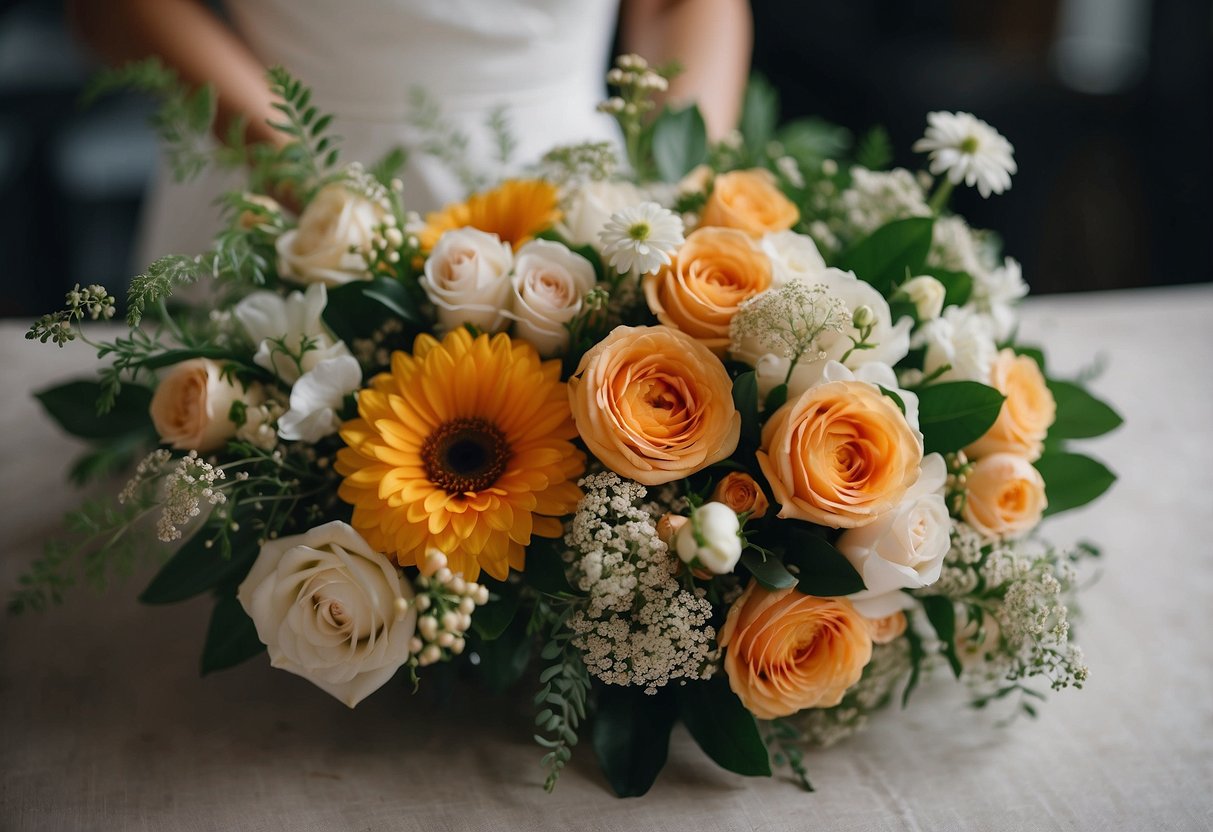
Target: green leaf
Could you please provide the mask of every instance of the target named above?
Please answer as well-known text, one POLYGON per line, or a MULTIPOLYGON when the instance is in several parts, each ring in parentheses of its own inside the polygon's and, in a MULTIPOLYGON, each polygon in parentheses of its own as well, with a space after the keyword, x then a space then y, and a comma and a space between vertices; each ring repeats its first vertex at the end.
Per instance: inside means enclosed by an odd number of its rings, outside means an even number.
POLYGON ((133 433, 154 434, 149 412, 152 392, 149 388, 129 383, 123 385, 113 407, 103 415, 97 415, 96 404, 102 393, 102 385, 98 382, 80 380, 40 390, 35 395, 49 416, 71 435, 92 440, 111 440, 133 433))
POLYGON ((498 581, 486 575, 482 575, 479 581, 489 589, 490 599, 488 603, 477 608, 472 614, 472 626, 480 637, 487 641, 498 638, 514 618, 520 605, 520 595, 516 586, 506 582, 498 581))
POLYGON ((909 658, 911 669, 906 686, 903 692, 901 704, 903 709, 907 707, 910 696, 918 684, 920 678, 922 663, 926 656, 921 637, 915 628, 914 621, 909 620, 905 633, 909 650, 909 658))
POLYGON ((697 106, 693 105, 676 111, 666 108, 653 124, 652 145, 652 155, 660 178, 667 182, 676 182, 692 169, 706 159, 707 151, 706 129, 703 118, 697 106))
POLYGON ((337 337, 349 343, 375 329, 393 317, 403 323, 407 333, 414 333, 426 329, 426 322, 420 312, 416 300, 401 282, 385 277, 378 277, 369 281, 354 281, 328 291, 328 303, 323 313, 324 321, 337 337))
POLYGON ((533 536, 531 544, 527 548, 523 578, 525 583, 541 592, 551 595, 572 594, 573 590, 567 579, 565 563, 562 556, 565 547, 562 538, 542 538, 533 536))
POLYGON ((772 413, 786 403, 788 396, 788 388, 787 384, 782 383, 772 388, 768 394, 764 403, 764 411, 769 414, 772 413))
POLYGON ((676 688, 680 717, 699 746, 712 760, 725 769, 744 776, 771 776, 769 755, 758 729, 755 717, 742 704, 723 676, 718 676, 705 682, 692 682, 676 688))
POLYGON ((492 640, 481 638, 474 629, 469 635, 469 650, 480 659, 475 669, 491 692, 500 693, 515 685, 526 671, 532 655, 532 638, 527 632, 525 616, 515 616, 502 632, 492 640))
POLYGON ((933 219, 929 217, 913 217, 893 221, 879 228, 867 237, 860 240, 842 254, 838 264, 839 269, 852 271, 887 297, 895 285, 905 280, 906 274, 915 275, 922 273, 932 240, 933 219))
POLYGON ((884 170, 892 161, 894 157, 892 144, 887 130, 882 125, 873 128, 861 138, 857 147, 855 157, 856 165, 875 171, 884 170))
POLYGON ((593 725, 592 740, 602 770, 615 793, 621 797, 635 797, 647 793, 666 761, 671 731, 677 715, 673 692, 667 688, 659 689, 656 695, 645 694, 643 688, 632 686, 603 685, 599 690, 598 709, 593 725))
MULTIPOLYGON (((391 180, 398 175, 406 163, 408 156, 406 149, 400 145, 395 145, 384 156, 370 167, 369 172, 379 182, 386 187, 390 187, 391 180)), ((317 122, 317 126, 323 125, 327 127, 327 121, 332 116, 324 116, 317 122)))
POLYGON ((772 591, 788 588, 796 585, 798 579, 788 571, 781 561, 772 556, 764 556, 757 552, 750 550, 742 553, 741 562, 757 581, 765 588, 772 591))
POLYGON ((900 394, 895 391, 877 384, 882 394, 892 400, 897 406, 903 415, 905 415, 906 409, 904 401, 900 394))
POLYGON ((763 154, 774 133, 778 119, 779 106, 778 93, 764 77, 754 73, 750 78, 745 94, 740 122, 740 129, 746 147, 754 154, 763 154))
POLYGON ((257 655, 266 649, 258 637, 255 625, 234 595, 221 598, 213 610, 201 659, 201 674, 205 676, 211 672, 231 667, 257 655))
POLYGON ((960 678, 963 668, 956 651, 955 638, 955 605, 949 597, 935 595, 920 598, 928 619, 941 643, 941 651, 946 658, 955 676, 960 678))
POLYGON ((153 431, 144 432, 132 432, 101 443, 74 461, 68 476, 74 484, 81 485, 114 474, 130 467, 145 449, 157 440, 153 431))
POLYGON ((741 435, 746 442, 755 446, 759 445, 761 441, 761 428, 758 415, 758 391, 755 371, 751 370, 740 374, 733 382, 732 393, 734 404, 741 416, 741 435))
POLYGON ((957 451, 981 437, 997 419, 1005 397, 992 387, 971 381, 957 381, 934 384, 918 389, 920 428, 924 436, 925 451, 945 453, 957 451))
POLYGON ((786 520, 781 523, 780 531, 786 542, 785 565, 797 568, 798 590, 806 594, 822 597, 843 596, 865 589, 864 581, 845 556, 815 531, 813 526, 795 520, 786 520))
POLYGON ((924 269, 921 273, 934 277, 944 286, 945 290, 944 306, 962 305, 968 302, 972 293, 973 281, 971 276, 965 272, 947 270, 933 267, 924 269))
POLYGON ((1081 454, 1048 450, 1034 465, 1045 481, 1048 506, 1044 512, 1046 517, 1087 504, 1103 494, 1116 481, 1116 476, 1104 465, 1096 460, 1081 454))
POLYGON ((777 133, 777 138, 786 153, 794 158, 804 167, 819 165, 822 160, 829 158, 836 158, 846 152, 851 143, 851 135, 846 129, 818 118, 806 118, 793 121, 783 126, 777 133))
POLYGON ((239 529, 230 533, 231 551, 229 557, 224 558, 218 544, 207 547, 206 543, 217 535, 215 523, 207 522, 168 560, 139 597, 141 603, 152 604, 175 603, 203 593, 222 585, 229 585, 242 580, 247 573, 260 550, 258 539, 259 534, 252 521, 255 513, 252 507, 243 505, 234 513, 239 529))
POLYGON ((1091 394, 1076 383, 1049 379, 1048 384, 1057 406, 1056 418, 1048 433, 1049 440, 1088 438, 1104 435, 1123 424, 1123 418, 1111 407, 1091 394))
POLYGON ((1029 356, 1037 363, 1040 368, 1042 373, 1046 372, 1046 360, 1045 355, 1042 349, 1038 347, 1023 345, 1016 345, 1013 349, 1016 354, 1029 356))

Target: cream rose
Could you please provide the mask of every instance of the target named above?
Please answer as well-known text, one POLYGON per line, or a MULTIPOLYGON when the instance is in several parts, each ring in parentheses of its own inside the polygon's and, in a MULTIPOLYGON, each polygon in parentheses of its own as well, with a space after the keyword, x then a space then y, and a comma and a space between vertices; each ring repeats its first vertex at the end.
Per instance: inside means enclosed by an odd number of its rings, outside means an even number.
POLYGON ((909 488, 917 481, 923 454, 920 435, 909 424, 899 408, 874 385, 858 380, 827 381, 811 388, 776 410, 764 427, 757 459, 781 508, 778 517, 804 520, 834 528, 853 528, 867 525, 900 503, 909 488))
POLYGON ((533 345, 542 357, 548 358, 562 354, 568 348, 569 332, 565 325, 581 312, 583 297, 595 287, 596 273, 588 260, 559 243, 534 239, 516 252, 512 279, 514 334, 533 345))
POLYGON ((700 227, 735 228, 756 238, 768 233, 789 229, 799 221, 799 210, 777 187, 774 176, 764 168, 734 171, 716 176, 712 184, 712 189, 701 213, 700 227))
POLYGON ((648 198, 638 187, 629 182, 591 181, 577 187, 567 194, 562 202, 563 212, 562 219, 555 226, 557 232, 573 246, 588 245, 601 252, 602 245, 599 234, 613 214, 625 208, 644 202, 648 198))
POLYGON ((987 537, 1003 539, 1019 537, 1027 533, 1038 524, 1047 505, 1044 481, 1038 471, 1023 457, 1007 453, 996 453, 978 460, 969 471, 965 483, 966 495, 962 517, 968 524, 987 537))
POLYGON ((303 211, 298 228, 283 233, 276 241, 280 272, 283 277, 302 283, 319 282, 331 286, 369 278, 363 257, 350 249, 363 250, 369 248, 375 227, 383 222, 388 214, 384 207, 353 191, 343 183, 336 182, 321 189, 303 211))
POLYGON ((878 618, 886 614, 881 607, 865 607, 865 603, 897 590, 919 588, 931 585, 939 578, 945 556, 950 548, 951 519, 942 494, 948 471, 942 456, 933 453, 924 458, 918 480, 906 493, 902 502, 867 525, 844 532, 836 542, 836 547, 863 578, 866 589, 849 597, 863 616, 878 618))
POLYGON ((773 269, 773 278, 772 285, 777 288, 791 280, 802 279, 810 283, 820 282, 816 278, 827 268, 825 262, 812 238, 786 230, 768 234, 762 238, 761 247, 770 259, 773 269))
POLYGON ((229 416, 233 404, 238 401, 250 406, 259 404, 264 397, 260 387, 254 385, 246 390, 238 382, 225 378, 222 364, 207 358, 195 358, 173 365, 158 384, 150 405, 150 416, 162 442, 177 450, 195 450, 203 454, 219 449, 237 433, 238 427, 229 416))
POLYGON ((425 270, 420 282, 429 299, 436 306, 439 328, 444 332, 469 323, 485 332, 495 332, 505 328, 511 299, 511 283, 509 275, 514 263, 513 249, 496 235, 468 227, 446 232, 440 237, 425 264, 425 270))
POLYGON ((723 355, 730 343, 730 325, 742 302, 768 289, 772 281, 771 261, 748 236, 737 230, 722 228, 702 228, 689 235, 674 256, 671 264, 644 278, 643 287, 649 308, 663 324, 680 330, 699 340, 719 355, 723 355))
POLYGON ((722 364, 706 347, 682 332, 666 327, 620 327, 586 353, 568 384, 570 403, 578 432, 589 449, 604 465, 622 476, 650 486, 679 480, 730 455, 736 448, 740 433, 740 416, 733 403, 731 382, 722 364))
POLYGON ((753 580, 729 610, 718 641, 725 650, 724 666, 731 688, 750 712, 760 720, 787 716, 807 708, 823 708, 838 705, 846 691, 858 681, 871 658, 872 638, 868 623, 846 599, 808 596, 792 588, 776 591, 767 591, 753 580))
POLYGON ((409 658, 409 643, 414 634, 417 613, 409 602, 414 593, 403 572, 384 555, 374 551, 350 525, 336 521, 316 527, 303 534, 266 541, 236 597, 255 624, 259 639, 267 646, 272 665, 307 679, 351 708, 388 681, 409 658))
POLYGON ((992 365, 989 384, 1006 396, 997 419, 984 435, 964 450, 973 459, 1000 452, 1017 454, 1031 461, 1038 459, 1042 452, 1044 439, 1056 416, 1056 403, 1038 364, 1030 357, 1016 354, 1012 349, 1003 349, 992 365))

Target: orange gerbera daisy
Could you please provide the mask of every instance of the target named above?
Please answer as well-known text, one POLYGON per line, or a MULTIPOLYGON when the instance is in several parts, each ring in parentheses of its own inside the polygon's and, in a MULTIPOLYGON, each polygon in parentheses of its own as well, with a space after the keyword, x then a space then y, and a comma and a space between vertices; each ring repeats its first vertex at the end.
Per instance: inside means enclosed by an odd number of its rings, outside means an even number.
POLYGON ((444 232, 458 228, 470 227, 498 235, 500 239, 511 244, 515 250, 539 233, 553 226, 560 218, 557 188, 544 180, 507 180, 495 189, 471 195, 466 202, 451 204, 439 211, 429 213, 426 217, 426 226, 419 235, 422 251, 430 252, 444 232))
POLYGON ((571 444, 576 434, 558 361, 542 362, 533 346, 503 334, 474 336, 458 327, 439 341, 427 334, 416 338, 413 354, 394 352, 390 371, 376 376, 357 398, 360 417, 345 423, 339 433, 347 446, 339 451, 335 469, 344 477, 338 496, 354 506, 352 524, 375 549, 394 555, 401 565, 423 565, 430 546, 445 552, 451 570, 473 581, 482 568, 497 579, 506 579, 510 567, 523 570, 525 550, 533 535, 556 538, 563 533, 561 517, 574 511, 581 494, 575 480, 584 470, 585 456, 571 444))

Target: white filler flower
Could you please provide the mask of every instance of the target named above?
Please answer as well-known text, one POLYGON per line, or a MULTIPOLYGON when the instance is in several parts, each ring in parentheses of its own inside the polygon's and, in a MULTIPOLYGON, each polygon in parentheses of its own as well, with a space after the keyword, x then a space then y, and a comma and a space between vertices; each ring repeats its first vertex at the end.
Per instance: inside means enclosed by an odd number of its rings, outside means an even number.
POLYGON ((1000 194, 1011 187, 1011 177, 1017 170, 1011 143, 987 123, 968 113, 931 112, 928 116, 928 126, 923 137, 913 145, 915 152, 929 152, 931 174, 944 175, 954 184, 975 185, 983 197, 988 197, 991 193, 1000 194))
POLYGON ((618 273, 655 274, 662 266, 671 264, 671 255, 684 241, 684 225, 678 215, 654 202, 644 202, 613 213, 599 235, 603 246, 602 255, 618 273))

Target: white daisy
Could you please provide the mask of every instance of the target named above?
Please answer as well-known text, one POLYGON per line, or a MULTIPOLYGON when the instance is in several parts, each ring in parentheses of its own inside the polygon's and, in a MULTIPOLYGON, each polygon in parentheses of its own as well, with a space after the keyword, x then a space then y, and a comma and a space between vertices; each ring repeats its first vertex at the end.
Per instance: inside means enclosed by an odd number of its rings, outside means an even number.
POLYGON ((598 236, 603 246, 602 254, 612 268, 621 273, 635 272, 639 274, 653 273, 671 262, 671 256, 684 241, 684 225, 678 215, 654 202, 644 202, 613 213, 598 236))
POLYGON ((928 126, 923 137, 913 145, 915 152, 928 152, 930 156, 930 172, 936 175, 946 174, 952 184, 976 185, 983 197, 1010 189, 1011 175, 1018 171, 1010 142, 987 123, 968 113, 933 112, 928 114, 928 126))

